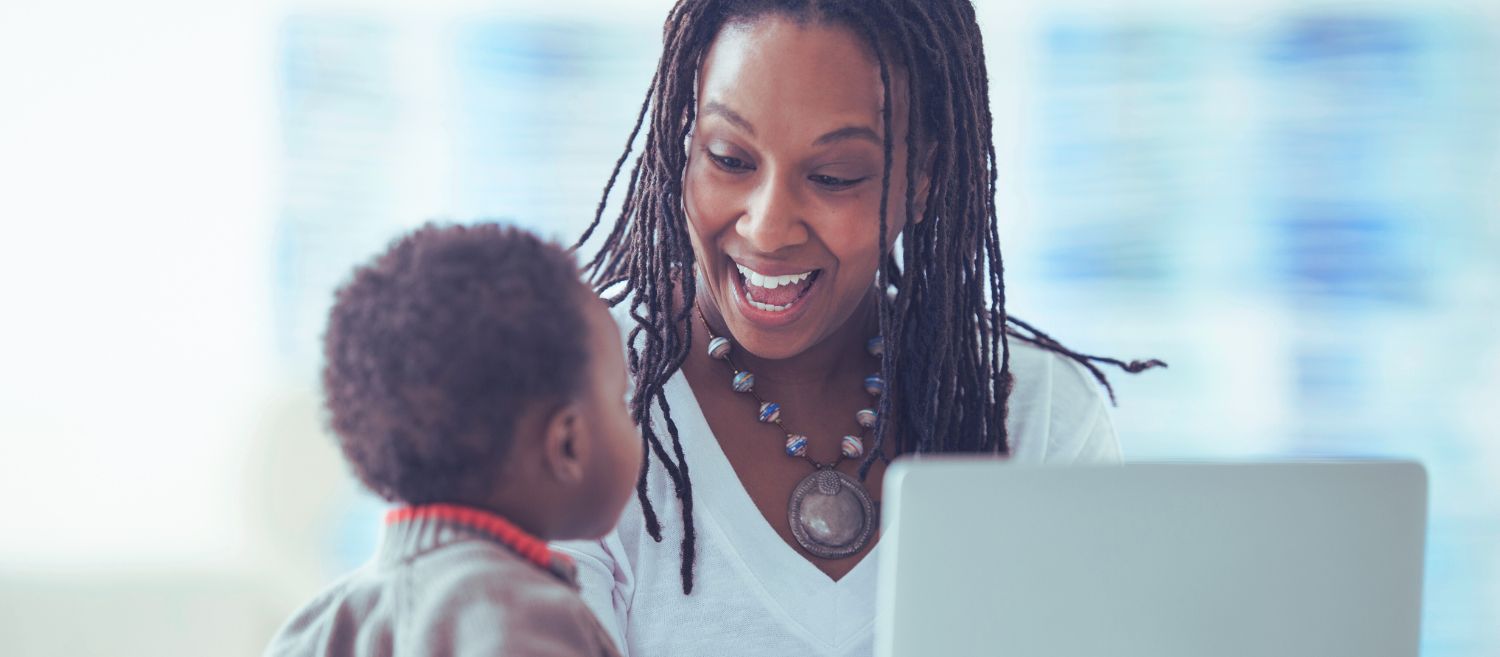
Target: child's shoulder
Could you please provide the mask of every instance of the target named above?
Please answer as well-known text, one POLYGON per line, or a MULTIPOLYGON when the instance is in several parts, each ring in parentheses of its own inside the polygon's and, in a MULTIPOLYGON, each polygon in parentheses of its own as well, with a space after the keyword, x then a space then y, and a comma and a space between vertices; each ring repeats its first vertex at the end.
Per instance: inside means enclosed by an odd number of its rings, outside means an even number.
POLYGON ((543 593, 545 599, 552 599, 565 604, 572 589, 552 574, 543 570, 504 547, 483 539, 470 539, 449 544, 412 558, 407 565, 413 569, 412 583, 421 588, 424 597, 442 598, 455 591, 467 591, 473 600, 493 604, 504 604, 543 593))
POLYGON ((474 540, 448 545, 411 561, 411 580, 422 590, 414 591, 411 626, 433 632, 432 641, 446 641, 444 633, 460 632, 450 640, 463 644, 460 654, 605 655, 611 644, 574 587, 504 548, 486 541, 474 540))
POLYGON ((344 576, 301 607, 285 622, 273 638, 264 653, 268 657, 287 657, 326 654, 358 654, 356 645, 334 645, 342 642, 347 643, 360 621, 381 605, 381 596, 377 593, 382 576, 374 563, 370 563, 344 576))
POLYGON ((286 623, 266 651, 266 656, 287 657, 307 655, 356 656, 379 654, 382 642, 397 641, 396 653, 430 654, 440 650, 455 655, 615 655, 612 645, 574 588, 501 546, 482 540, 462 540, 402 558, 378 560, 339 581, 307 604, 286 623))

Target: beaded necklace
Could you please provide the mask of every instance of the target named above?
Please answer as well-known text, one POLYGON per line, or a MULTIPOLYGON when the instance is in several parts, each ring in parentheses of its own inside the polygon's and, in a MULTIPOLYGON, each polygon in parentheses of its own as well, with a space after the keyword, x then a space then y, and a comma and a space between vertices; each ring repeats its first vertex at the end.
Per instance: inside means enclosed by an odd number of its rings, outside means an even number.
MULTIPOLYGON (((877 412, 870 408, 861 409, 854 415, 861 431, 842 437, 839 457, 831 463, 820 463, 807 454, 808 437, 791 431, 781 422, 781 404, 762 398, 754 389, 754 375, 736 365, 732 356, 733 346, 728 338, 714 335, 700 308, 698 314, 709 335, 708 352, 713 359, 723 361, 732 369, 731 386, 734 391, 751 396, 759 405, 758 422, 776 425, 786 437, 783 451, 788 457, 801 458, 813 467, 813 472, 803 478, 793 490, 788 508, 788 519, 794 538, 809 553, 825 559, 843 558, 859 552, 872 536, 877 523, 875 505, 861 481, 835 469, 846 459, 858 458, 864 455, 864 438, 877 422, 877 412)), ((878 399, 884 390, 884 379, 877 373, 863 379, 866 392, 878 399)), ((866 350, 878 359, 883 353, 883 338, 877 335, 866 342, 866 350)))

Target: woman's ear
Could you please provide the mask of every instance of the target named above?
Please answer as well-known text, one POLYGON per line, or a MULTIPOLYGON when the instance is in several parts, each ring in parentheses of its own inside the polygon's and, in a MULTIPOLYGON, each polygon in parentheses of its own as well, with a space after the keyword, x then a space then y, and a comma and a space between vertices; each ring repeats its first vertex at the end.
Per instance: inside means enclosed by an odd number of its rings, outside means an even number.
POLYGON ((919 224, 925 219, 928 196, 930 191, 937 146, 936 142, 927 142, 920 147, 920 158, 916 169, 917 179, 914 188, 913 210, 916 216, 910 220, 912 224, 919 224))
POLYGON ((560 406, 547 417, 544 425, 543 448, 543 460, 546 473, 558 482, 573 484, 583 481, 585 474, 585 467, 591 446, 587 440, 586 423, 578 402, 570 402, 560 406))

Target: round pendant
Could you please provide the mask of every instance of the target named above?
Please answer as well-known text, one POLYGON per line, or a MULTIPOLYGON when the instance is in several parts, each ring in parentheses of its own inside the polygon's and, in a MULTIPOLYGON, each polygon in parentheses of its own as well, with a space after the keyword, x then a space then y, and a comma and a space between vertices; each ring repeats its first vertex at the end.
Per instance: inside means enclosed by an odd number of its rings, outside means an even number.
POLYGON ((856 553, 870 540, 876 525, 875 508, 870 496, 858 480, 837 470, 819 469, 803 479, 793 490, 788 510, 791 530, 798 543, 809 552, 821 558, 834 559, 846 557, 856 553))

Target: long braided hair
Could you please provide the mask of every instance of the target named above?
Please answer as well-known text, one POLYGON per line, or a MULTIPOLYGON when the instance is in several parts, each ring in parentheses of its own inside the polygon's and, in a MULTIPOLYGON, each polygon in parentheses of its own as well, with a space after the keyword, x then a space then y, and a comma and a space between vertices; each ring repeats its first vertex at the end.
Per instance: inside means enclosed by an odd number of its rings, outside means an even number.
POLYGON ((625 148, 611 173, 593 220, 573 248, 580 249, 599 227, 611 194, 643 126, 648 128, 644 148, 631 170, 618 217, 599 251, 583 265, 587 277, 612 307, 629 299, 629 365, 636 389, 630 405, 647 447, 637 487, 648 534, 661 542, 660 523, 647 495, 647 475, 654 453, 682 505, 681 575, 684 594, 692 591, 696 544, 689 468, 663 387, 687 359, 694 338, 690 316, 697 293, 693 254, 682 206, 685 141, 695 121, 697 69, 723 26, 770 15, 846 27, 869 42, 878 61, 883 88, 884 161, 879 226, 881 251, 876 283, 880 332, 887 337, 881 366, 887 392, 880 398, 873 442, 858 471, 863 479, 877 458, 912 452, 972 452, 1008 455, 1011 447, 1005 424, 1011 380, 1008 339, 1014 337, 1081 363, 1114 398, 1113 388, 1095 362, 1109 363, 1132 373, 1164 364, 1157 360, 1127 362, 1077 353, 1026 323, 1007 315, 994 199, 997 179, 983 48, 972 5, 968 0, 679 0, 665 22, 663 52, 625 148), (897 70, 908 72, 905 216, 914 216, 919 138, 934 148, 922 220, 903 227, 899 257, 887 248, 887 199, 893 166, 892 75, 897 70), (669 441, 665 441, 652 421, 652 407, 659 409, 669 441))

